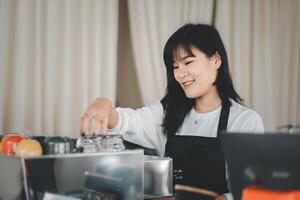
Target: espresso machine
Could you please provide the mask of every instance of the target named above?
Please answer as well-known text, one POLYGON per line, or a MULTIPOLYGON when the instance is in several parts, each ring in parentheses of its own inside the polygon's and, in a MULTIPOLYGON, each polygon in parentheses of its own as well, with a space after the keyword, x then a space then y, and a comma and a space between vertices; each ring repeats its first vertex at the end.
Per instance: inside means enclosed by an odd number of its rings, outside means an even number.
MULTIPOLYGON (((84 150, 78 151, 77 144, 73 144, 67 139, 49 138, 41 138, 48 143, 42 144, 44 151, 48 151, 48 153, 40 156, 16 156, 0 154, 0 199, 11 200, 18 199, 35 200, 60 199, 81 199, 92 200, 97 199, 114 200, 118 199, 129 200, 138 200, 162 197, 172 196, 173 191, 172 174, 172 159, 155 156, 150 156, 144 155, 144 149, 128 149, 122 146, 118 136, 118 145, 110 145, 109 141, 102 138, 95 138, 101 142, 101 150, 97 148, 93 149, 89 146, 84 150)), ((91 141, 80 141, 86 143, 82 146, 90 144, 91 141)))

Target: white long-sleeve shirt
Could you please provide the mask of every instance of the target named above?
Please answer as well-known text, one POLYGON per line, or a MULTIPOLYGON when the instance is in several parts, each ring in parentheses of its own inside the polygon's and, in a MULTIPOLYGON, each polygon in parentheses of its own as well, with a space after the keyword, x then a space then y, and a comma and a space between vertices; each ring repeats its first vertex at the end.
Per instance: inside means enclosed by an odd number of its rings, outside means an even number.
MULTIPOLYGON (((164 155, 167 138, 163 133, 162 122, 163 122, 164 112, 161 102, 156 102, 155 104, 138 109, 124 108, 117 108, 119 119, 117 126, 114 128, 109 130, 109 133, 117 133, 122 134, 124 139, 133 143, 149 148, 153 148, 157 150, 160 156, 164 155)), ((182 125, 177 132, 176 135, 189 135, 193 136, 216 137, 217 135, 218 125, 221 108, 221 106, 211 112, 203 113, 198 113, 193 109, 187 114, 182 125)), ((232 100, 232 104, 230 111, 227 128, 227 132, 253 132, 260 133, 264 132, 264 128, 262 120, 259 114, 252 110, 244 106, 243 106, 232 100)), ((231 194, 227 192, 226 196, 228 200, 232 200, 233 199, 231 194)), ((228 172, 226 176, 228 180, 228 172)))

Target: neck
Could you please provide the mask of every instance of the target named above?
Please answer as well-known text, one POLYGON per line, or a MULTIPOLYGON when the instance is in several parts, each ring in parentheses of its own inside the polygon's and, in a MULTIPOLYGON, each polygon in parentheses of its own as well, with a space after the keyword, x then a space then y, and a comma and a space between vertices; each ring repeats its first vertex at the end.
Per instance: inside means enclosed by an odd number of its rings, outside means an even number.
POLYGON ((213 87, 211 91, 208 93, 202 96, 195 99, 195 108, 196 112, 200 113, 204 113, 212 111, 219 107, 222 103, 221 98, 220 98, 216 87, 213 87))

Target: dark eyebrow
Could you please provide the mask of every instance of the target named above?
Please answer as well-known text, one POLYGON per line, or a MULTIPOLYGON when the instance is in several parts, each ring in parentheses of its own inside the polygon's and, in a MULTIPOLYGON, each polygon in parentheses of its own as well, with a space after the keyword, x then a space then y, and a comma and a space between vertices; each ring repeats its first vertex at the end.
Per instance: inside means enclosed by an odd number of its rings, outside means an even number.
POLYGON ((183 60, 190 57, 195 57, 191 55, 186 55, 188 56, 185 56, 179 59, 182 60, 183 60))
MULTIPOLYGON (((196 57, 192 55, 187 55, 183 57, 178 59, 179 60, 181 61, 186 59, 187 58, 192 57, 196 57)), ((173 66, 175 63, 174 61, 173 66)))

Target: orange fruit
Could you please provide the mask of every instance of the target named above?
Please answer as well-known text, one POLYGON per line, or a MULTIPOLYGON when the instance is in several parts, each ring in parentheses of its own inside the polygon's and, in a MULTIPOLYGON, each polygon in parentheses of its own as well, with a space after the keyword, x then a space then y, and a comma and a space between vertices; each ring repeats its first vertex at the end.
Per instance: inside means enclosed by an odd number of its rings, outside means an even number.
POLYGON ((20 142, 24 139, 24 136, 20 135, 9 135, 5 136, 2 140, 2 151, 4 154, 13 155, 15 154, 15 151, 18 144, 20 142))
POLYGON ((40 143, 37 140, 33 139, 24 139, 17 145, 16 152, 16 156, 39 156, 43 154, 42 147, 40 143))

